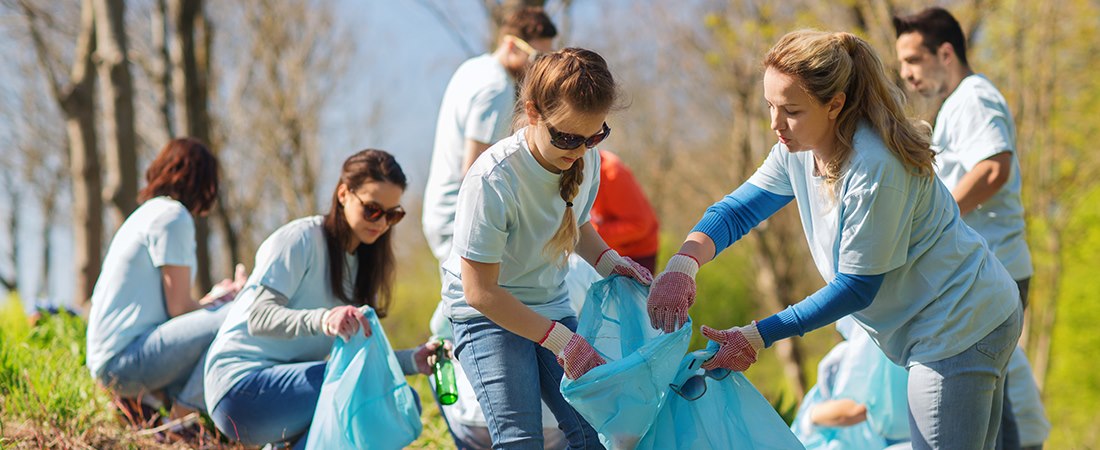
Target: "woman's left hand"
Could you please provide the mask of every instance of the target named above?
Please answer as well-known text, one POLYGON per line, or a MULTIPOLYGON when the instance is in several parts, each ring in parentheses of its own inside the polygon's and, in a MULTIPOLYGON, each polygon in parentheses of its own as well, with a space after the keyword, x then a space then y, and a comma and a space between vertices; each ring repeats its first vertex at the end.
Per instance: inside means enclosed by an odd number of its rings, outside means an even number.
POLYGON ((704 325, 701 329, 702 334, 710 340, 720 344, 720 348, 716 354, 702 365, 703 369, 708 370, 719 368, 724 368, 739 372, 744 371, 757 360, 757 353, 764 348, 764 343, 757 329, 755 322, 743 327, 736 327, 726 330, 717 330, 704 325))
MULTIPOLYGON (((439 340, 431 340, 418 347, 414 353, 414 359, 416 363, 417 369, 421 374, 428 375, 432 373, 434 366, 437 362, 436 353, 441 344, 439 340)), ((447 355, 448 359, 453 359, 453 344, 449 341, 443 341, 443 347, 447 355)))
POLYGON ((653 280, 653 276, 650 271, 630 258, 621 256, 615 250, 608 248, 598 257, 595 266, 596 271, 605 278, 613 274, 623 275, 634 279, 644 285, 649 286, 653 280))

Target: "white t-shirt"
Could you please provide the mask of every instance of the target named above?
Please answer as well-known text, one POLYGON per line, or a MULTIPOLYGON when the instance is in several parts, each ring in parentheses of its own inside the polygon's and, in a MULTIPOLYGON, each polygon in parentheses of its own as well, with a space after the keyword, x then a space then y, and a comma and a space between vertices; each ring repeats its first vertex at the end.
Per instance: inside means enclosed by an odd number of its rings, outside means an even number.
POLYGON ((836 272, 854 275, 886 274, 883 283, 870 307, 853 314, 890 359, 900 365, 938 361, 962 352, 1006 320, 1019 304, 1017 286, 986 245, 984 240, 960 219, 957 205, 941 182, 912 174, 890 151, 871 128, 863 122, 854 135, 852 153, 837 190, 837 201, 817 191, 821 179, 814 174, 813 154, 809 151, 793 153, 779 143, 748 182, 772 193, 795 197, 804 230, 816 264, 824 280, 832 280, 836 272))
POLYGON ((439 113, 429 175, 423 203, 422 227, 434 254, 442 262, 449 253, 455 218, 455 206, 461 183, 466 139, 491 145, 509 134, 515 103, 515 82, 498 60, 489 53, 465 61, 455 72, 446 89, 439 113))
MULTIPOLYGON (((455 225, 453 249, 442 267, 444 315, 455 322, 484 316, 466 303, 461 284, 461 258, 484 263, 500 263, 499 285, 544 317, 555 320, 576 315, 571 306, 565 281, 568 266, 558 266, 543 254, 542 249, 558 229, 565 211, 565 203, 560 197, 558 183, 561 176, 545 169, 537 161, 527 145, 524 128, 488 149, 472 166, 460 190, 455 225)), ((578 227, 588 222, 591 207, 598 191, 600 162, 598 150, 590 149, 584 155, 583 181, 573 202, 578 227)))
POLYGON ((185 266, 194 268, 196 264, 193 217, 182 203, 168 197, 158 197, 146 201, 126 219, 112 240, 92 295, 87 334, 87 365, 93 376, 98 377, 105 364, 136 339, 151 329, 169 320, 162 282, 161 266, 185 266))
POLYGON ((1016 144, 1016 132, 1012 116, 1005 99, 992 83, 982 75, 973 74, 965 78, 943 103, 937 116, 933 137, 933 148, 937 153, 937 175, 949 190, 954 190, 960 180, 980 162, 1003 152, 1011 152, 1011 173, 1007 182, 993 196, 962 219, 986 239, 990 247, 1015 280, 1021 280, 1032 276, 1031 256, 1026 241, 1024 213, 1021 198, 1021 179, 1016 144))
MULTIPOLYGON (((313 216, 295 220, 279 228, 262 243, 256 254, 255 267, 241 292, 230 306, 230 310, 209 350, 205 367, 205 387, 206 403, 211 411, 231 388, 254 371, 282 364, 324 360, 332 347, 334 338, 323 335, 296 337, 292 339, 258 336, 249 333, 247 323, 250 308, 264 286, 290 299, 286 308, 297 309, 331 308, 345 304, 333 293, 329 276, 329 260, 322 230, 323 216, 313 216)), ((351 292, 358 261, 352 254, 346 254, 344 286, 346 292, 351 292)))

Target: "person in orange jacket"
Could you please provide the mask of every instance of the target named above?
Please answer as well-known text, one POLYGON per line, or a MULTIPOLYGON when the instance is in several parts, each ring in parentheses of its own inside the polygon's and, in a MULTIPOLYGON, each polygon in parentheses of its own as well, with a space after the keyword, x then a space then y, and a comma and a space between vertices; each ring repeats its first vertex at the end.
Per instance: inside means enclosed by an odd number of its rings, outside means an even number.
POLYGON ((600 149, 601 164, 600 169, 600 183, 597 195, 591 210, 591 222, 598 233, 609 246, 624 256, 629 257, 651 271, 655 269, 658 246, 658 237, 659 225, 655 212, 633 174, 623 163, 619 157, 608 151, 600 149))

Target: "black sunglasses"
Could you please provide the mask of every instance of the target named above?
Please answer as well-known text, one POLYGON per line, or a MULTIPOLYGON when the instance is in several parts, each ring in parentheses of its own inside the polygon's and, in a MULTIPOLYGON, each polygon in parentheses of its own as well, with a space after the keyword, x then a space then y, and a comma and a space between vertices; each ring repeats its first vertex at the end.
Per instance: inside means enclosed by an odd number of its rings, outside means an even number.
POLYGON ((388 225, 392 226, 397 224, 405 217, 406 213, 401 206, 397 206, 391 209, 387 210, 373 202, 367 204, 355 194, 351 194, 359 201, 363 208, 363 218, 370 222, 374 222, 385 216, 388 225))
POLYGON ((731 370, 722 368, 701 371, 700 366, 715 355, 713 350, 699 350, 686 355, 681 364, 680 374, 691 374, 688 378, 681 380, 675 380, 669 386, 672 391, 688 401, 693 401, 703 396, 707 389, 706 378, 710 378, 718 381, 723 380, 730 375, 731 370))
POLYGON ((546 125, 550 135, 550 141, 553 146, 563 150, 572 150, 578 148, 583 144, 586 148, 590 149, 596 146, 608 137, 611 131, 607 124, 603 123, 601 131, 591 136, 587 137, 581 135, 562 132, 556 129, 547 122, 546 125))

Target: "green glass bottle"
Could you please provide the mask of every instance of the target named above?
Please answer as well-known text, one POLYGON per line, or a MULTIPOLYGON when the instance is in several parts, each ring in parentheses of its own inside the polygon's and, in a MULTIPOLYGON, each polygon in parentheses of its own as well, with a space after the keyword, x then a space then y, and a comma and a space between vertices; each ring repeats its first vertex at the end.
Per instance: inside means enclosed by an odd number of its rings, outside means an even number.
POLYGON ((435 389, 438 400, 443 405, 450 405, 455 403, 458 398, 457 387, 453 363, 447 356, 447 353, 443 346, 441 341, 439 346, 436 351, 436 361, 434 367, 435 389))

